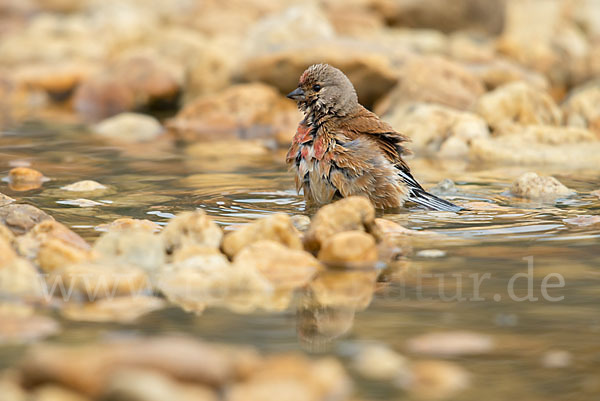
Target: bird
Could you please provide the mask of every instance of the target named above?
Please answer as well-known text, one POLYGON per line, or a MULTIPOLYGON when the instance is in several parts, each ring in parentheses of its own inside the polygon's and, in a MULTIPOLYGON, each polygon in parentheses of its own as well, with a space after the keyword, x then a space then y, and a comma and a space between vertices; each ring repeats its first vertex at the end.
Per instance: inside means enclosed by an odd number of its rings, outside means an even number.
POLYGON ((461 208, 426 191, 413 176, 408 165, 402 158, 411 152, 406 146, 409 138, 393 129, 390 125, 360 104, 354 86, 342 71, 328 64, 314 64, 307 68, 300 77, 298 87, 286 96, 296 101, 299 109, 304 115, 298 126, 286 156, 286 162, 295 174, 295 181, 298 194, 302 189, 307 205, 320 206, 342 198, 356 195, 367 197, 377 209, 402 208, 407 200, 432 210, 457 212, 461 208))

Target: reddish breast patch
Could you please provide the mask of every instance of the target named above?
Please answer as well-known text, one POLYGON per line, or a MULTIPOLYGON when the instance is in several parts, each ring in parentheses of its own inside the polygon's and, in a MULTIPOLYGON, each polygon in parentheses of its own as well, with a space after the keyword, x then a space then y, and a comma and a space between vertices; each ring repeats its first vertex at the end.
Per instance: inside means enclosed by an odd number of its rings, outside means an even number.
POLYGON ((293 139, 293 142, 296 143, 300 144, 308 142, 312 140, 311 129, 311 128, 301 123, 298 126, 297 131, 293 139))
POLYGON ((314 142, 314 151, 315 157, 317 160, 321 160, 327 149, 327 146, 325 141, 323 137, 318 137, 314 142))

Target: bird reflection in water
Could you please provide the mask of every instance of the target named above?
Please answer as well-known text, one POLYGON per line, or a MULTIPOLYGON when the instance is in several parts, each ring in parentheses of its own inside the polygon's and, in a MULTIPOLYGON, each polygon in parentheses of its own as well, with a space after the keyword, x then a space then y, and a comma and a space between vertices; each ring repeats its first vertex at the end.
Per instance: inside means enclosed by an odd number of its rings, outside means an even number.
POLYGON ((335 339, 339 338, 350 331, 353 325, 355 313, 366 309, 372 300, 380 270, 352 271, 343 271, 327 270, 321 272, 307 287, 298 303, 297 316, 297 330, 298 338, 303 348, 310 352, 319 353, 327 351, 335 339))

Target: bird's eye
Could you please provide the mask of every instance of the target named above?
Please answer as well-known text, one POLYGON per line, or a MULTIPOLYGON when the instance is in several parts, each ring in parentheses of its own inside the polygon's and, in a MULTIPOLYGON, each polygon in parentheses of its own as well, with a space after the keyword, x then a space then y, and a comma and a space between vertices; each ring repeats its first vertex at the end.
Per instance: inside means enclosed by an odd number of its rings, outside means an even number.
POLYGON ((314 84, 316 85, 313 85, 312 89, 316 92, 320 91, 321 87, 319 84, 314 84))

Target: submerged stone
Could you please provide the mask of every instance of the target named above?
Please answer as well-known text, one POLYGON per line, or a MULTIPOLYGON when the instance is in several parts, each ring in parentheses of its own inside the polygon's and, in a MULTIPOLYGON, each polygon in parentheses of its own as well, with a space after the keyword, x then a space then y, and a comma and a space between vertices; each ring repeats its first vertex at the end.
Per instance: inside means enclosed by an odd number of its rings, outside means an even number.
POLYGON ((533 172, 529 172, 520 176, 512 185, 510 191, 513 195, 525 198, 536 199, 551 199, 559 197, 565 197, 573 195, 574 191, 568 188, 558 181, 556 178, 547 176, 539 176, 533 172))
POLYGON ((429 333, 408 339, 407 346, 408 350, 412 353, 442 356, 477 355, 489 353, 494 350, 495 346, 492 336, 479 333, 466 331, 453 331, 451 332, 439 332, 429 333))
POLYGON ((39 188, 41 187, 44 180, 43 174, 37 170, 26 167, 15 167, 9 171, 8 179, 10 188, 15 191, 26 191, 39 188))
POLYGON ((77 192, 85 192, 98 191, 106 189, 107 187, 95 181, 91 180, 83 180, 61 187, 62 190, 77 192))
POLYGON ((374 344, 361 347, 358 353, 354 356, 352 366, 361 376, 369 380, 387 381, 402 380, 411 374, 408 360, 403 356, 383 344, 374 344))

